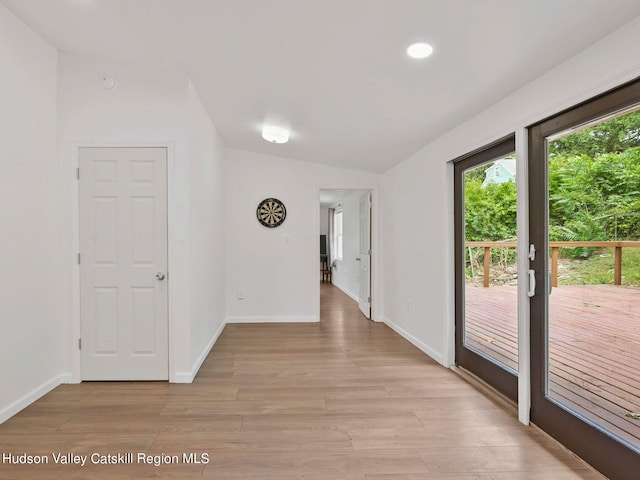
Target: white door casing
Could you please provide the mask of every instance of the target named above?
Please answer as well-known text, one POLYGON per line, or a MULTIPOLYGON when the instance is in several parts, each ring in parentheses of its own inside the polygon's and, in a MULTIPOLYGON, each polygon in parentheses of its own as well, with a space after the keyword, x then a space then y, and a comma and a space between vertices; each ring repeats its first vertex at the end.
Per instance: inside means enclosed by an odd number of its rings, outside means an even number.
POLYGON ((359 228, 360 232, 359 263, 359 308, 367 318, 371 318, 371 222, 371 192, 367 191, 360 198, 360 224, 359 228))
POLYGON ((167 260, 168 256, 167 227, 167 148, 92 148, 78 149, 79 173, 80 305, 81 339, 81 368, 83 380, 168 380, 168 321, 167 260))

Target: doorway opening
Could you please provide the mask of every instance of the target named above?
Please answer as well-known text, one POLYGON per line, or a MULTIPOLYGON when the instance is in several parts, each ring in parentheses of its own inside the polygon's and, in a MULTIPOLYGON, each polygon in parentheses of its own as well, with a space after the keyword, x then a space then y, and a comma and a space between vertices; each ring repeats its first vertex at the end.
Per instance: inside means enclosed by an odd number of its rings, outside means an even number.
POLYGON ((365 317, 371 320, 372 314, 372 217, 372 192, 368 189, 320 189, 319 231, 320 235, 319 282, 328 284, 340 290, 354 300, 365 317))

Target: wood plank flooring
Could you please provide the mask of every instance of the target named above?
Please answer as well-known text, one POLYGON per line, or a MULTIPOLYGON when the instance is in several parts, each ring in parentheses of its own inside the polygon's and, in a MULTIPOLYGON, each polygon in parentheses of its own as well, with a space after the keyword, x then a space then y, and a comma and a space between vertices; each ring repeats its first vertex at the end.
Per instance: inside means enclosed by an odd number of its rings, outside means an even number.
MULTIPOLYGON (((608 285, 588 285, 584 286, 563 286, 554 288, 550 300, 549 352, 550 366, 550 393, 551 397, 603 426, 630 444, 640 447, 640 421, 629 417, 626 413, 640 413, 640 378, 637 373, 640 362, 640 289, 608 285)), ((471 346, 517 371, 517 288, 512 286, 493 286, 489 288, 467 287, 467 339, 471 346)))
POLYGON ((599 479, 603 477, 535 429, 519 425, 513 411, 452 371, 444 369, 384 325, 366 320, 350 298, 329 284, 322 285, 320 324, 279 324, 227 325, 193 384, 141 383, 87 383, 61 386, 0 426, 0 452, 29 455, 73 452, 77 454, 140 452, 155 455, 210 454, 209 464, 173 464, 157 466, 147 464, 67 466, 56 465, 0 466, 0 479, 111 479, 182 478, 284 480, 304 480, 541 479, 599 479))

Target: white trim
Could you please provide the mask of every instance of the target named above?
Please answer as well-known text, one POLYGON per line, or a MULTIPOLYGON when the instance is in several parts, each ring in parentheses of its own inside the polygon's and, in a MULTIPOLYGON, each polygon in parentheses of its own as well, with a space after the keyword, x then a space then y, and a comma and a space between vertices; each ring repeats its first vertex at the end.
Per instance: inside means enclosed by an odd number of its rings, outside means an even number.
POLYGON ((447 233, 443 246, 443 252, 445 263, 448 267, 445 272, 443 280, 445 287, 445 310, 443 320, 443 365, 450 367, 455 366, 455 302, 456 298, 455 291, 455 233, 454 210, 455 202, 454 187, 454 163, 448 162, 446 166, 445 176, 448 194, 443 209, 444 218, 443 220, 447 233))
POLYGON ((225 323, 230 324, 257 323, 315 323, 319 322, 319 317, 309 316, 237 316, 226 317, 225 323))
POLYGON ((74 374, 71 372, 68 372, 61 374, 58 376, 61 384, 76 384, 81 382, 76 381, 74 374))
POLYGON ((60 374, 45 382, 27 393, 1 410, 0 411, 0 424, 4 422, 16 414, 54 389, 62 383, 69 383, 68 381, 72 374, 60 374))
MULTIPOLYGON (((72 263, 71 294, 71 336, 70 341, 73 381, 68 383, 80 383, 82 379, 81 352, 77 347, 77 342, 81 335, 80 300, 80 266, 77 262, 77 255, 79 251, 79 233, 80 229, 79 208, 79 185, 75 170, 79 167, 79 148, 167 148, 167 239, 168 245, 167 272, 171 272, 174 261, 175 252, 171 249, 173 244, 175 246, 172 217, 178 214, 172 206, 171 196, 174 190, 175 166, 175 143, 171 141, 161 142, 156 141, 142 142, 93 142, 71 141, 71 169, 68 175, 73 175, 71 198, 72 224, 72 246, 70 257, 72 263)), ((172 285, 172 275, 168 275, 168 377, 170 382, 174 381, 172 374, 173 370, 172 366, 175 358, 173 336, 175 329, 175 299, 171 292, 176 292, 172 285)))
POLYGON ((382 253, 383 249, 382 238, 382 218, 381 209, 380 192, 378 187, 370 188, 372 205, 371 216, 372 251, 371 262, 371 320, 378 322, 382 322, 384 317, 383 314, 384 311, 383 306, 384 299, 382 290, 383 286, 383 270, 382 253))
POLYGON ((171 381, 173 383, 192 383, 204 362, 214 346, 226 325, 226 321, 223 321, 220 327, 213 335, 211 339, 198 358, 194 363, 190 371, 184 372, 175 372, 171 381))
POLYGON ((81 338, 80 293, 80 266, 77 262, 77 256, 79 252, 79 219, 80 215, 79 210, 79 180, 75 174, 79 166, 79 148, 85 145, 77 143, 71 143, 71 170, 68 175, 73 175, 71 198, 72 226, 72 236, 70 257, 72 265, 71 290, 71 337, 69 341, 71 352, 72 371, 75 382, 81 382, 81 352, 78 348, 77 343, 77 339, 81 338))
POLYGON ((518 300, 517 310, 518 314, 518 416, 521 423, 528 425, 530 418, 531 393, 530 352, 530 315, 529 307, 530 301, 527 293, 528 287, 527 283, 529 263, 528 255, 529 249, 529 219, 528 210, 529 206, 528 171, 528 130, 520 127, 516 132, 516 151, 517 173, 516 177, 517 199, 517 248, 518 290, 517 296, 518 300))
POLYGON ((443 359, 443 355, 437 352, 433 349, 425 344, 405 330, 401 327, 390 320, 385 316, 383 322, 393 330, 411 343, 427 355, 445 367, 447 367, 443 359))
POLYGON ((345 287, 337 283, 332 283, 333 285, 351 298, 358 303, 360 302, 359 297, 345 287))
POLYGON ((176 275, 172 275, 174 268, 177 263, 176 256, 178 242, 175 229, 176 219, 180 214, 176 206, 177 202, 173 200, 176 190, 176 174, 175 145, 172 141, 166 144, 167 152, 167 234, 168 249, 167 251, 168 291, 168 373, 169 383, 178 382, 175 371, 176 357, 176 325, 178 316, 176 312, 176 293, 178 290, 176 287, 176 275))

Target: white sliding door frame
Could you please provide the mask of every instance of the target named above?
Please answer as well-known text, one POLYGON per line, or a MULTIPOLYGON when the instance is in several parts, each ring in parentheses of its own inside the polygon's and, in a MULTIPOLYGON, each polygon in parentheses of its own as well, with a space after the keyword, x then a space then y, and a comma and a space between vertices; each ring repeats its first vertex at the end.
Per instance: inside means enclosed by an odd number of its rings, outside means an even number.
POLYGON ((530 418, 531 392, 530 349, 530 315, 528 291, 529 247, 529 214, 528 165, 528 132, 526 128, 519 128, 515 130, 516 156, 516 169, 518 173, 516 178, 517 198, 517 258, 518 290, 517 294, 518 302, 518 416, 520 423, 528 425, 530 418))

